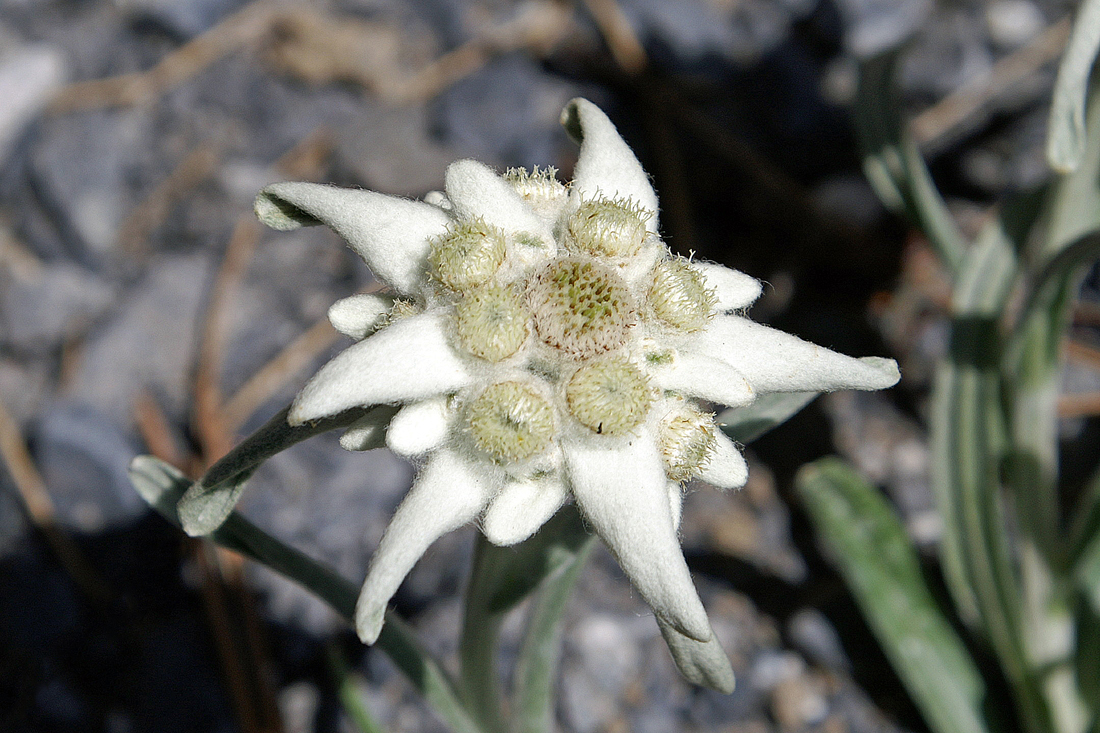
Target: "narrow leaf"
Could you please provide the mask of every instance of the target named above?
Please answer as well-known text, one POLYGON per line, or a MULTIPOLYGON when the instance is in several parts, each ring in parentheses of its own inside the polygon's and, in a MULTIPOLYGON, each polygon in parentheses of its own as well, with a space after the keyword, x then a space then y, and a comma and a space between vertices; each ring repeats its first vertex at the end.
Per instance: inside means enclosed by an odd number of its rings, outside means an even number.
POLYGON ((384 406, 349 410, 329 418, 293 427, 286 422, 289 408, 284 408, 212 466, 204 475, 188 489, 180 501, 179 514, 184 531, 191 536, 205 536, 217 529, 226 519, 238 503, 247 481, 258 466, 271 457, 303 440, 328 431, 348 426, 365 415, 368 411, 392 409, 384 406))
POLYGON ((826 458, 802 468, 796 480, 797 488, 823 541, 848 584, 874 632, 934 733, 987 733, 988 727, 981 710, 986 693, 981 677, 963 645, 936 604, 921 574, 916 554, 893 510, 875 489, 838 459, 826 458))
MULTIPOLYGON (((329 568, 266 533, 233 511, 221 527, 209 536, 212 541, 263 564, 297 582, 321 598, 350 623, 358 595, 358 587, 329 568)), ((453 731, 464 733, 483 733, 463 706, 444 670, 418 643, 413 633, 396 614, 390 612, 376 645, 385 652, 453 731)), ((178 470, 152 456, 139 456, 131 463, 130 478, 135 488, 147 503, 172 524, 181 526, 177 505, 190 483, 178 470)))
POLYGON ((326 658, 330 674, 337 689, 338 696, 345 711, 355 728, 361 733, 384 733, 384 729, 373 717, 364 702, 353 675, 341 650, 331 639, 326 645, 326 658))
POLYGON ((1086 134, 1085 111, 1089 77, 1100 49, 1100 0, 1083 0, 1078 9, 1070 39, 1062 59, 1054 89, 1048 126, 1047 157, 1050 164, 1055 170, 1065 173, 1076 169, 1084 156, 1086 134))
POLYGON ((753 403, 743 407, 725 409, 717 416, 716 421, 729 438, 742 444, 748 444, 785 422, 809 404, 820 393, 814 392, 793 392, 791 393, 772 393, 759 396, 753 403))
POLYGON ((921 229, 945 265, 954 273, 961 265, 966 248, 966 242, 937 189, 915 144, 906 131, 900 115, 894 79, 899 55, 895 49, 869 59, 861 65, 859 86, 854 106, 854 121, 863 158, 864 171, 877 194, 886 206, 907 216, 921 229))
MULTIPOLYGON (((553 729, 554 692, 561 650, 562 616, 577 579, 595 544, 595 535, 589 535, 567 561, 558 564, 555 572, 546 577, 540 590, 535 598, 523 643, 516 666, 513 691, 514 727, 517 733, 551 733, 553 729)), ((581 521, 575 514, 573 521, 581 521)))
POLYGON ((479 534, 467 597, 460 653, 462 664, 461 687, 468 707, 487 730, 504 730, 498 673, 495 667, 498 631, 505 615, 549 579, 560 576, 564 568, 571 567, 587 549, 591 540, 575 507, 570 504, 560 510, 531 538, 513 547, 496 547, 479 534))

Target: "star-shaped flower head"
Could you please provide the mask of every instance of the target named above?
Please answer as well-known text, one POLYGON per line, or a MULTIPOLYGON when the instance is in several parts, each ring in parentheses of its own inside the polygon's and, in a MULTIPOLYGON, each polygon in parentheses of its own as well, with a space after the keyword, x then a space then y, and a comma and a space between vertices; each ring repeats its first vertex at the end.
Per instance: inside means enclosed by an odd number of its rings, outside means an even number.
POLYGON ((377 639, 388 602, 419 557, 441 535, 478 518, 487 539, 501 546, 525 540, 571 498, 614 555, 639 593, 649 602, 681 670, 695 682, 729 690, 734 680, 695 589, 677 539, 683 482, 698 478, 722 490, 743 486, 748 469, 735 444, 718 429, 705 405, 746 406, 762 393, 888 388, 898 380, 897 365, 889 359, 853 359, 753 322, 738 314, 760 295, 760 282, 739 272, 674 256, 659 237, 657 198, 641 165, 601 109, 578 98, 563 111, 562 122, 581 147, 571 186, 557 181, 554 170, 510 170, 502 176, 474 160, 456 161, 446 172, 445 193, 431 193, 423 202, 309 183, 281 183, 263 189, 255 205, 260 219, 278 230, 323 223, 342 235, 393 295, 357 295, 337 302, 328 313, 334 327, 358 341, 324 366, 301 391, 288 414, 291 425, 316 420, 356 407, 379 405, 343 434, 343 447, 362 450, 384 445, 421 465, 414 485, 397 510, 371 562, 355 613, 357 632, 367 644, 377 639))

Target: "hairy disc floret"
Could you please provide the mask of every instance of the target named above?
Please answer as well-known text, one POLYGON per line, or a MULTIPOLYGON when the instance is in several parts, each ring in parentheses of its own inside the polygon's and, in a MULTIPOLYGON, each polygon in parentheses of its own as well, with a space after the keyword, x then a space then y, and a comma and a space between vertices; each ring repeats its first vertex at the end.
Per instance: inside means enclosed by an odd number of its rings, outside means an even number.
POLYGON ((499 362, 515 354, 526 340, 529 330, 528 324, 530 316, 521 296, 513 287, 490 285, 468 291, 455 305, 455 320, 456 330, 461 343, 466 350, 478 357, 491 362, 499 362))
POLYGON ((716 294, 707 287, 702 274, 690 265, 686 259, 677 257, 659 262, 652 271, 647 303, 649 313, 664 323, 682 331, 694 332, 704 329, 714 315, 717 302, 716 294))
POLYGON ((624 281, 609 268, 588 260, 577 258, 563 258, 553 262, 534 278, 528 290, 528 301, 534 314, 536 331, 543 342, 571 356, 586 358, 606 352, 623 344, 635 319, 635 309, 630 292, 624 281))
POLYGON ((491 384, 468 405, 467 426, 475 447, 496 463, 518 463, 531 459, 545 450, 551 443, 554 433, 553 409, 549 402, 530 386, 521 382, 510 381, 491 384))
POLYGON ((653 401, 653 393, 646 375, 636 366, 621 358, 605 358, 590 362, 578 369, 566 386, 566 398, 570 413, 583 425, 599 435, 619 435, 639 425, 644 419, 653 401))
POLYGON ((434 276, 448 288, 458 291, 484 284, 490 280, 503 263, 506 252, 505 236, 502 231, 480 219, 458 221, 447 233, 431 242, 429 260, 434 276))
POLYGON ((658 425, 658 441, 667 476, 671 480, 679 482, 687 481, 698 476, 714 452, 717 442, 716 430, 712 413, 703 412, 689 402, 681 399, 674 402, 670 410, 661 419, 658 425))
POLYGON ((583 202, 570 217, 565 228, 566 245, 571 251, 615 259, 629 258, 637 254, 645 242, 647 233, 646 224, 651 214, 629 200, 617 199, 595 198, 583 202))
POLYGON ((560 208, 568 196, 568 188, 556 178, 557 169, 551 166, 543 168, 536 166, 529 172, 524 168, 509 168, 502 177, 511 185, 530 207, 541 214, 546 215, 560 208))

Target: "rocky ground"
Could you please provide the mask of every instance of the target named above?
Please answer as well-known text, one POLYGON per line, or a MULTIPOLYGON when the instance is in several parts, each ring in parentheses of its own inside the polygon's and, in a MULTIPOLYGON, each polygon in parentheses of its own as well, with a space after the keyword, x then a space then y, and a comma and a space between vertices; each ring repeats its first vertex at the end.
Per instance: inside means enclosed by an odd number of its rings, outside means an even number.
MULTIPOLYGON (((569 608, 557 713, 562 731, 871 732, 924 729, 791 495, 791 476, 801 463, 838 450, 890 493, 920 546, 933 553, 939 529, 927 485, 927 437, 922 424, 931 365, 944 348, 946 283, 921 238, 883 210, 862 178, 849 113, 859 60, 912 36, 899 79, 915 132, 964 227, 976 228, 991 201, 1044 180, 1045 106, 1070 7, 1054 0, 904 0, 584 0, 331 0, 294 4, 252 0, 0 0, 0 315, 0 729, 7 731, 349 731, 325 653, 340 652, 358 672, 367 707, 388 731, 444 730, 382 654, 364 650, 326 609, 283 580, 191 542, 148 511, 126 480, 131 457, 151 451, 195 473, 286 403, 318 364, 345 344, 323 321, 330 303, 371 283, 367 269, 327 231, 265 232, 250 217, 252 197, 269 181, 317 179, 416 197, 440 186, 447 162, 471 156, 500 167, 554 164, 567 175, 576 153, 556 122, 566 100, 585 95, 607 109, 655 179, 672 248, 736 267, 770 283, 751 316, 850 354, 894 356, 903 364, 903 383, 889 394, 833 394, 749 448, 753 476, 743 492, 725 496, 701 486, 686 502, 683 541, 707 607, 740 681, 732 696, 694 689, 679 679, 649 613, 606 552, 596 553, 569 608), (1021 72, 1002 62, 1028 58, 1021 72)), ((345 454, 330 434, 272 459, 257 476, 241 508, 255 523, 356 578, 411 479, 410 467, 383 451, 345 454)), ((453 662, 473 529, 441 539, 414 571, 395 601, 431 648, 453 662)), ((1078 360, 1066 373, 1077 392, 1100 390, 1097 366, 1078 360)), ((505 630, 506 663, 522 628, 518 617, 505 630)))

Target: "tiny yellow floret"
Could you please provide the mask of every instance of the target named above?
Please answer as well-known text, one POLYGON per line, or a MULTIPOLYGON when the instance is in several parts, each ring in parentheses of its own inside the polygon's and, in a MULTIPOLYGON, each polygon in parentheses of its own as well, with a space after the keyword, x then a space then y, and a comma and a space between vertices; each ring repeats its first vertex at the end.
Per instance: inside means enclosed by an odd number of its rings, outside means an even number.
POLYGON ((441 237, 432 241, 429 262, 434 276, 448 288, 459 291, 484 284, 490 280, 503 263, 506 253, 505 235, 502 231, 480 219, 457 222, 453 229, 441 237))
POLYGON ((714 452, 717 442, 713 414, 704 412, 685 400, 679 400, 669 412, 660 420, 658 428, 658 441, 665 467, 666 474, 670 480, 681 482, 697 477, 714 452))
POLYGON ((550 445, 555 431, 553 409, 549 402, 528 385, 518 382, 510 381, 492 384, 470 403, 467 413, 469 432, 476 447, 496 463, 505 464, 521 462, 535 457, 550 445))
POLYGON ((528 336, 530 315, 521 296, 513 287, 491 285, 467 291, 455 306, 455 321, 457 333, 462 344, 470 353, 491 362, 498 362, 516 354, 528 336))
POLYGON ((568 195, 568 187, 556 178, 557 169, 551 166, 543 168, 535 166, 530 173, 524 168, 509 168, 503 176, 504 180, 511 184, 529 206, 539 214, 546 215, 559 209, 568 195))
POLYGON ((566 386, 566 400, 570 411, 577 420, 595 433, 603 435, 619 435, 635 427, 643 421, 653 401, 653 392, 644 373, 631 363, 619 358, 607 358, 590 362, 577 371, 566 386))
POLYGON ((690 265, 686 259, 679 257, 659 262, 652 271, 650 287, 647 300, 648 312, 664 323, 682 331, 695 332, 704 329, 716 312, 717 300, 715 293, 707 287, 702 274, 690 265))
POLYGON ((630 293, 624 281, 609 268, 590 261, 574 258, 563 258, 553 262, 533 279, 528 289, 528 302, 534 315, 536 331, 543 342, 574 357, 585 358, 604 353, 625 343, 635 319, 636 310, 630 293))
POLYGON ((565 245, 570 251, 620 260, 634 256, 641 250, 647 235, 646 223, 652 214, 629 200, 597 198, 583 202, 570 217, 565 228, 565 245))

